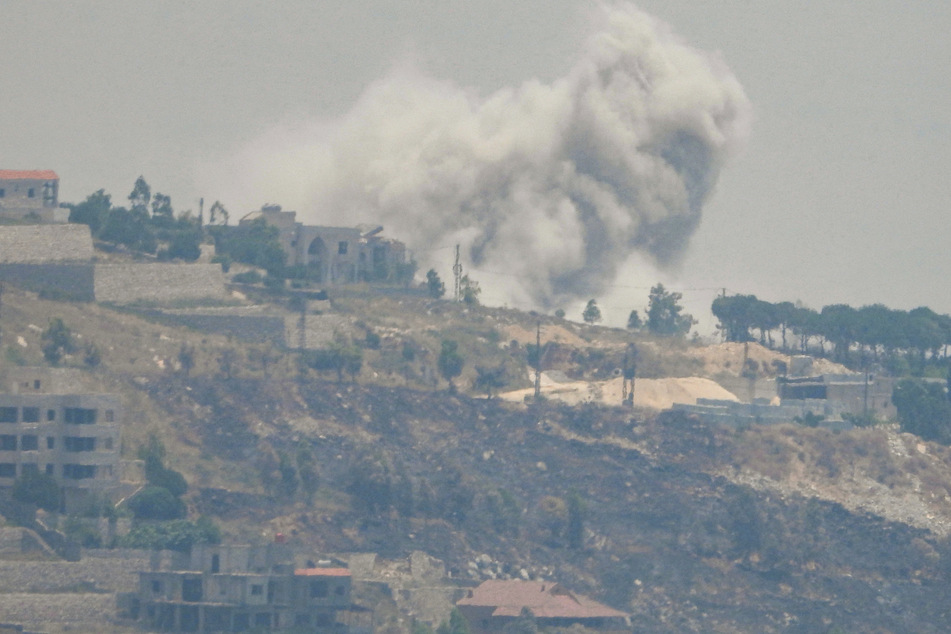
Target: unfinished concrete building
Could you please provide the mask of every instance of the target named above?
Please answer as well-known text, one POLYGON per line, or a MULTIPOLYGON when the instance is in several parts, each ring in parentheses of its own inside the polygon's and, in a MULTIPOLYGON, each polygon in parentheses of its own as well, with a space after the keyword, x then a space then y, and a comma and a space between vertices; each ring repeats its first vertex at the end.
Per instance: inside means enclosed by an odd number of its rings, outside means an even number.
POLYGON ((47 223, 68 222, 69 210, 60 208, 58 198, 59 178, 53 170, 0 170, 0 218, 10 220, 28 220, 47 223))
POLYGON ((49 379, 50 373, 40 369, 22 368, 13 373, 9 393, 0 394, 0 487, 11 488, 17 478, 31 472, 41 472, 54 477, 63 490, 65 511, 72 512, 80 510, 90 501, 104 497, 111 498, 119 488, 119 426, 122 416, 122 408, 116 396, 106 394, 70 393, 63 389, 63 385, 49 379))
POLYGON ((296 567, 293 554, 286 544, 274 543, 263 547, 241 546, 195 546, 190 554, 177 555, 164 570, 159 557, 155 558, 150 571, 141 571, 136 609, 139 618, 147 627, 164 632, 233 632, 285 630, 340 634, 369 634, 372 630, 372 611, 353 605, 351 598, 351 575, 347 567, 296 567))
POLYGON ((892 420, 897 419, 897 410, 891 400, 896 381, 893 377, 878 376, 871 374, 824 374, 815 376, 783 378, 777 382, 778 394, 783 405, 807 406, 817 410, 826 418, 840 419, 844 416, 862 416, 869 415, 879 419, 892 420))
POLYGON ((325 285, 350 284, 360 282, 398 282, 400 266, 406 261, 406 249, 404 243, 381 236, 384 227, 376 225, 362 225, 351 228, 311 226, 296 221, 296 211, 283 211, 279 205, 266 205, 260 210, 252 212, 240 219, 239 226, 261 220, 278 229, 278 239, 287 257, 287 267, 301 267, 308 278, 325 285))

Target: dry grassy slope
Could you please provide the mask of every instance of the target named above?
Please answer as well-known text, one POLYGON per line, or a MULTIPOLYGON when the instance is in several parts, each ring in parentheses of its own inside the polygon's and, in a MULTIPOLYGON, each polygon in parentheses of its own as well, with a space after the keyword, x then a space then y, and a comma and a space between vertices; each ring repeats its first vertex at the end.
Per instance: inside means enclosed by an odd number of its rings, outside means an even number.
MULTIPOLYGON (((60 317, 75 332, 78 345, 95 344, 102 353, 102 365, 87 374, 92 388, 122 394, 128 412, 123 434, 123 455, 130 458, 150 433, 156 433, 169 445, 172 465, 184 471, 196 487, 223 487, 260 494, 260 481, 237 460, 227 460, 203 448, 203 438, 192 422, 211 416, 190 394, 192 388, 176 374, 182 345, 196 349, 193 377, 221 377, 218 360, 225 350, 236 351, 235 376, 263 378, 262 354, 270 355, 268 396, 254 404, 223 391, 222 406, 241 408, 255 437, 267 438, 287 429, 297 436, 352 435, 359 441, 373 436, 363 429, 328 420, 316 420, 294 390, 279 387, 297 374, 292 356, 191 330, 147 321, 131 313, 90 304, 51 302, 7 286, 0 323, 3 337, 1 363, 43 364, 39 335, 52 317, 60 317)), ((717 473, 764 490, 815 496, 946 534, 951 526, 951 495, 943 483, 951 481, 951 456, 946 449, 885 428, 837 434, 791 426, 778 428, 755 428, 735 438, 731 464, 718 466, 717 473)), ((357 292, 335 299, 335 308, 350 318, 355 338, 369 329, 382 336, 382 351, 367 351, 361 383, 418 387, 426 384, 419 371, 407 378, 404 366, 433 371, 441 338, 457 339, 468 362, 459 383, 464 389, 473 382, 475 365, 506 364, 513 387, 527 387, 523 345, 534 341, 536 323, 542 323, 542 342, 554 342, 574 373, 593 378, 615 367, 631 334, 620 330, 596 327, 505 309, 466 309, 459 305, 412 296, 379 297, 357 292), (412 363, 398 358, 403 341, 411 341, 418 352, 412 363)), ((721 344, 704 347, 639 337, 640 376, 696 374, 709 377, 741 371, 744 358, 754 359, 763 370, 788 357, 754 344, 721 344)), ((82 366, 81 349, 63 364, 82 366)))
MULTIPOLYGON (((225 464, 203 459, 201 468, 197 468, 201 451, 190 430, 150 397, 147 387, 178 369, 178 356, 183 345, 196 350, 194 375, 215 374, 218 370, 217 359, 225 349, 239 349, 245 357, 254 347, 239 346, 225 338, 149 321, 127 311, 116 310, 90 303, 57 302, 40 299, 34 294, 20 291, 7 285, 4 290, 0 330, 2 334, 0 365, 46 365, 41 350, 41 334, 51 319, 59 317, 72 330, 78 350, 64 358, 61 366, 86 368, 85 379, 89 389, 119 394, 122 398, 126 413, 122 433, 122 452, 124 458, 134 458, 137 447, 144 443, 150 434, 156 434, 169 446, 169 464, 184 471, 192 478, 207 485, 223 486, 232 482, 228 471, 241 471, 225 464), (87 369, 83 362, 83 348, 88 345, 95 345, 101 353, 101 364, 95 368, 87 369)), ((276 363, 275 373, 285 371, 289 360, 283 359, 276 363)))
MULTIPOLYGON (((311 375, 299 383, 293 356, 274 353, 266 369, 259 359, 265 349, 145 320, 131 314, 93 305, 49 302, 7 287, 0 322, 3 337, 1 363, 42 363, 38 336, 51 317, 61 317, 83 343, 92 342, 102 350, 103 364, 89 373, 90 382, 123 396, 129 411, 123 433, 123 454, 130 456, 149 433, 158 433, 169 448, 170 462, 190 479, 192 509, 215 514, 239 540, 280 529, 318 548, 378 550, 396 555, 421 546, 460 568, 474 552, 487 551, 504 562, 551 566, 558 577, 637 613, 646 631, 818 631, 844 618, 879 631, 942 631, 922 625, 936 615, 934 594, 946 564, 941 542, 915 526, 946 533, 951 459, 947 450, 881 429, 836 433, 790 426, 736 432, 599 407, 530 409, 422 390, 421 366, 432 366, 442 337, 457 339, 468 363, 461 385, 470 385, 474 365, 505 363, 523 373, 525 356, 513 333, 531 332, 538 318, 510 310, 474 310, 415 297, 373 299, 352 295, 334 302, 351 319, 356 335, 368 327, 382 336, 382 350, 368 351, 358 385, 337 384, 311 375), (380 454, 417 483, 451 480, 455 472, 476 491, 475 512, 464 520, 406 518, 357 511, 341 488, 352 457, 380 454), (568 552, 545 532, 550 524, 538 504, 547 494, 566 498, 572 488, 582 491, 590 508, 586 552, 568 552), (280 452, 291 452, 303 442, 317 454, 322 484, 311 502, 276 495, 263 481, 276 476, 280 452), (486 519, 488 499, 498 486, 512 489, 523 507, 521 536, 499 536, 486 519), (182 344, 196 349, 196 366, 189 378, 174 370, 182 344), (217 361, 227 349, 235 352, 234 377, 224 377, 217 361), (405 341, 417 351, 410 362, 401 355, 405 341), (897 523, 844 509, 869 510, 897 523)), ((616 367, 629 333, 542 318, 550 333, 563 332, 559 361, 582 376, 595 377, 616 367), (588 350, 568 345, 590 342, 588 350)), ((688 343, 640 340, 644 374, 687 376, 710 364, 688 343)))
POLYGON ((855 512, 870 512, 892 520, 927 529, 941 536, 951 534, 951 451, 948 447, 926 442, 912 435, 899 433, 896 425, 838 433, 790 425, 775 427, 759 427, 748 430, 734 440, 731 464, 723 465, 715 471, 735 482, 784 495, 799 495, 834 501, 855 512))

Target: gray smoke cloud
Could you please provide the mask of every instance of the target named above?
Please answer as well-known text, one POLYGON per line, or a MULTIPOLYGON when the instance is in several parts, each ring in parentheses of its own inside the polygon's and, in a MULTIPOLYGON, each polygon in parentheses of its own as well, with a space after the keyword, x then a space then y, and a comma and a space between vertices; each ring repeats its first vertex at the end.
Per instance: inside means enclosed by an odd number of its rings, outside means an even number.
POLYGON ((718 57, 693 49, 670 31, 667 25, 627 4, 602 4, 595 11, 593 31, 576 63, 560 78, 547 84, 533 79, 484 97, 428 75, 407 64, 368 87, 349 113, 340 119, 294 130, 274 131, 246 149, 238 159, 256 164, 254 174, 241 176, 244 182, 295 181, 281 194, 294 203, 301 219, 318 224, 378 223, 410 246, 424 270, 434 264, 446 270, 447 253, 434 250, 459 243, 470 268, 504 273, 504 289, 493 289, 493 296, 511 304, 549 308, 569 300, 594 296, 615 280, 619 266, 635 253, 660 268, 676 264, 684 252, 724 163, 744 142, 752 109, 740 83, 718 57))

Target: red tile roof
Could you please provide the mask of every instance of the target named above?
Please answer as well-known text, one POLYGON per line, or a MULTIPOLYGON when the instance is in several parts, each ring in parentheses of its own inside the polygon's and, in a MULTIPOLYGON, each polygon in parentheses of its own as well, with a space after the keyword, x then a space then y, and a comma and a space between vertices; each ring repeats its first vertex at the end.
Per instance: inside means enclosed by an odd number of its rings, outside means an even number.
POLYGON ((303 569, 297 569, 294 574, 297 576, 316 576, 339 577, 347 577, 351 576, 350 570, 346 568, 307 568, 303 569))
POLYGON ((57 174, 51 170, 0 170, 0 180, 59 180, 57 174))
POLYGON ((469 596, 458 601, 456 605, 465 606, 494 607, 493 616, 507 616, 518 617, 524 607, 529 608, 537 618, 621 618, 629 615, 584 597, 572 593, 557 583, 513 580, 488 580, 470 592, 469 596))

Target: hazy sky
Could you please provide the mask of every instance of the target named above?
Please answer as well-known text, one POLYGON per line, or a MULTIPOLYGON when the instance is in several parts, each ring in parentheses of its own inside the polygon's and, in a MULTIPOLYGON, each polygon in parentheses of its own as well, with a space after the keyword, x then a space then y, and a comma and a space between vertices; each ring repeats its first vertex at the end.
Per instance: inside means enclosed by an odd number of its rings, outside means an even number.
MULTIPOLYGON (((52 168, 61 176, 61 200, 76 201, 103 187, 122 203, 139 173, 157 190, 171 195, 176 209, 197 208, 197 198, 224 201, 235 217, 269 202, 300 209, 310 177, 306 160, 288 162, 274 183, 241 189, 242 164, 301 133, 346 118, 367 87, 405 64, 484 97, 535 78, 545 84, 563 76, 578 57, 593 4, 576 0, 494 0, 206 1, 179 2, 3 0, 0 15, 0 168, 52 168)), ((658 279, 683 292, 690 308, 704 319, 716 289, 753 294, 771 301, 800 300, 816 309, 827 303, 882 303, 901 309, 923 304, 951 313, 951 296, 944 284, 951 276, 949 204, 951 187, 951 5, 942 2, 842 1, 815 2, 646 0, 635 4, 665 22, 690 45, 720 57, 741 83, 753 107, 753 125, 744 151, 725 165, 681 268, 666 273, 631 264, 599 301, 614 323, 646 304, 647 287, 658 279)), ((492 274, 476 275, 491 298, 492 274)), ((448 249, 443 276, 449 276, 448 249)))

